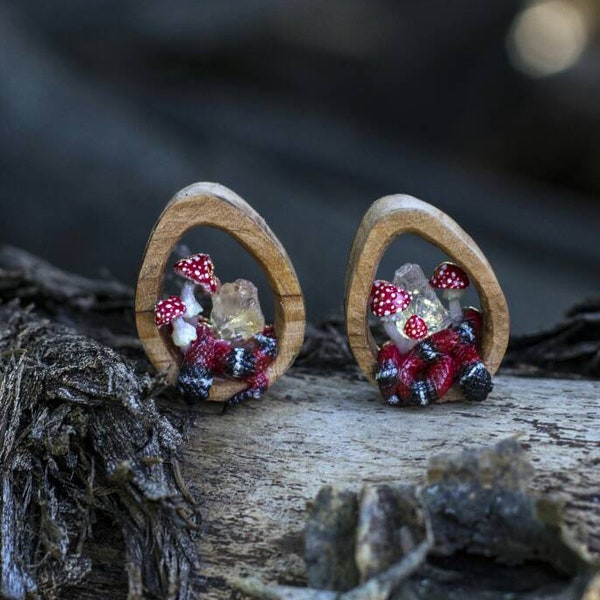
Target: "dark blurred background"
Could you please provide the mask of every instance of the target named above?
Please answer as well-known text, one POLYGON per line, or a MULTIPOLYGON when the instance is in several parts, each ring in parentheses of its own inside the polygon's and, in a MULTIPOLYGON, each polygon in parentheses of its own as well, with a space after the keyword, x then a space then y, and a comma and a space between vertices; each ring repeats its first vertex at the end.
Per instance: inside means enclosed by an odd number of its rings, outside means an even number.
MULTIPOLYGON (((198 180, 217 181, 237 191, 262 214, 287 248, 303 285, 311 320, 317 321, 340 309, 343 299, 344 269, 352 238, 364 211, 379 196, 400 192, 415 195, 444 209, 474 237, 494 267, 508 298, 516 334, 552 325, 571 304, 600 288, 600 6, 598 0, 487 1, 309 0, 102 0, 0 1, 0 240, 34 252, 62 267, 92 276, 107 272, 134 286, 146 238, 166 202, 178 189, 198 180)), ((243 275, 262 281, 233 242, 203 230, 184 240, 195 251, 210 251, 224 280, 243 275)), ((430 269, 440 257, 435 249, 415 239, 400 240, 389 250, 379 274, 389 279, 400 262, 414 261, 430 269)))

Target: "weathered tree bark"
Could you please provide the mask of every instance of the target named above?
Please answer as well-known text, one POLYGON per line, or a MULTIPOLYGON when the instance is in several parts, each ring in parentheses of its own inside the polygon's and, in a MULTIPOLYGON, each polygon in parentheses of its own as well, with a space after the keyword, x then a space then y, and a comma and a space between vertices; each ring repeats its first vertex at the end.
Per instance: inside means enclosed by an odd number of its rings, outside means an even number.
MULTIPOLYGON (((198 561, 192 533, 195 528, 194 503, 181 480, 178 463, 183 436, 157 409, 154 401, 159 381, 137 371, 134 364, 109 347, 23 307, 17 299, 0 306, 0 523, 0 596, 14 600, 29 598, 65 598, 68 587, 89 586, 87 579, 95 561, 106 559, 109 550, 119 548, 112 556, 127 574, 129 600, 151 597, 185 600, 191 593, 190 573, 198 561)), ((43 288, 46 280, 57 295, 64 294, 63 315, 82 307, 81 300, 87 292, 90 301, 82 304, 89 311, 105 304, 100 291, 112 295, 119 289, 108 285, 94 287, 74 278, 71 282, 39 264, 35 283, 29 291, 24 285, 27 260, 23 260, 19 289, 27 293, 43 288), (54 289, 63 279, 65 285, 54 289)), ((105 597, 111 588, 124 589, 122 578, 102 584, 98 597, 105 597)), ((11 279, 19 283, 19 269, 3 279, 9 287, 11 279)), ((51 301, 45 308, 52 311, 51 301)))
MULTIPOLYGON (((210 599, 241 597, 228 586, 232 577, 251 574, 283 584, 306 584, 302 537, 307 503, 327 483, 358 490, 364 482, 420 483, 429 457, 439 452, 490 444, 514 434, 530 453, 536 472, 533 483, 536 490, 563 494, 567 519, 575 536, 596 556, 600 556, 600 535, 598 458, 600 454, 600 382, 496 377, 496 388, 483 404, 450 403, 422 409, 395 409, 384 404, 377 391, 348 364, 346 351, 331 343, 341 340, 333 327, 327 335, 312 331, 303 358, 314 366, 296 367, 275 384, 262 401, 248 403, 222 414, 220 403, 207 403, 189 408, 160 395, 161 407, 189 426, 180 470, 193 496, 198 499, 202 520, 196 546, 200 556, 200 568, 190 573, 190 581, 210 599), (330 362, 317 360, 324 348, 339 349, 330 362)), ((36 304, 35 312, 52 320, 37 331, 73 339, 74 334, 56 326, 64 323, 138 361, 133 369, 142 379, 149 368, 132 333, 132 293, 123 286, 71 277, 27 255, 7 250, 0 252, 0 299, 16 298, 36 304)), ((126 598, 125 555, 122 542, 115 543, 115 524, 98 514, 97 529, 88 553, 92 570, 60 598, 126 598)), ((20 353, 8 350, 0 376, 32 386, 19 362, 20 353)), ((7 313, 18 308, 4 305, 0 327, 7 322, 7 313)), ((97 356, 112 352, 96 343, 97 356)), ((82 385, 92 371, 78 371, 82 385)), ((160 539, 156 542, 152 556, 160 557, 160 539)), ((13 338, 0 336, 5 349, 13 338)), ((65 355, 77 371, 77 358, 65 355)), ((29 338, 35 348, 44 342, 29 338)), ((59 345, 52 349, 59 360, 59 345)), ((166 464, 167 475, 176 477, 166 464)))
POLYGON ((549 330, 515 338, 511 342, 505 363, 515 374, 524 375, 547 376, 573 375, 584 378, 600 378, 600 294, 589 298, 571 308, 565 318, 549 330))

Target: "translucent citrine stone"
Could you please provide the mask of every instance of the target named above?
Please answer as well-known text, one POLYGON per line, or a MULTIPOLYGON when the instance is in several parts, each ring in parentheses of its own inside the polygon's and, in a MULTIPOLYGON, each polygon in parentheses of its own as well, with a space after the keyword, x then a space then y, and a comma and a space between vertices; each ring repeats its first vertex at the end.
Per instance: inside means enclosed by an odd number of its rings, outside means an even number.
POLYGON ((263 330, 265 326, 265 321, 258 298, 258 291, 255 285, 249 281, 243 279, 239 279, 231 283, 224 283, 212 297, 213 304, 210 318, 219 336, 223 339, 230 341, 237 341, 246 340, 263 330))

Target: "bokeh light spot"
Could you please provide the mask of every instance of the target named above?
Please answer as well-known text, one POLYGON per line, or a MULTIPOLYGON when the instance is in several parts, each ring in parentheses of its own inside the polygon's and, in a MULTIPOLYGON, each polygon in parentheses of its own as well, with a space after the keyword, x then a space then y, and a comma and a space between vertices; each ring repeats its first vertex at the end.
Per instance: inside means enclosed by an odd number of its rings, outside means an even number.
POLYGON ((588 16, 582 5, 566 0, 543 0, 528 3, 524 9, 515 19, 508 34, 507 44, 511 61, 515 67, 532 77, 543 77, 553 75, 569 68, 576 64, 584 51, 589 39, 588 16))

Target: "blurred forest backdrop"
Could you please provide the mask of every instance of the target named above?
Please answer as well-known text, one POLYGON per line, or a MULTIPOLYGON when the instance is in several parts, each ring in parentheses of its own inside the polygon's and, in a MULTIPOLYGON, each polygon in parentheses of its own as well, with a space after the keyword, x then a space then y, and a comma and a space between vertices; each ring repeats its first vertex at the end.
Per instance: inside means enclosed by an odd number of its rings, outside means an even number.
MULTIPOLYGON (((488 256, 507 295, 513 318, 513 332, 522 333, 553 324, 571 304, 600 288, 600 0, 485 0, 422 0, 415 2, 396 0, 17 0, 0 1, 0 242, 21 246, 67 269, 94 277, 105 271, 134 286, 146 238, 167 200, 180 188, 198 180, 217 181, 237 191, 259 211, 287 247, 303 286, 313 322, 340 310, 343 301, 344 269, 352 238, 364 211, 379 196, 400 192, 415 195, 444 209, 470 233, 488 256)), ((244 275, 261 280, 255 269, 225 237, 199 230, 185 240, 193 251, 210 251, 224 280, 244 275)), ((400 263, 413 260, 431 269, 440 256, 415 238, 395 243, 381 265, 380 276, 389 277, 400 263)))

